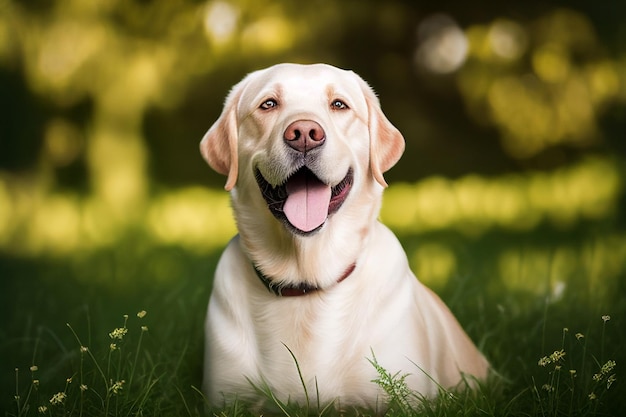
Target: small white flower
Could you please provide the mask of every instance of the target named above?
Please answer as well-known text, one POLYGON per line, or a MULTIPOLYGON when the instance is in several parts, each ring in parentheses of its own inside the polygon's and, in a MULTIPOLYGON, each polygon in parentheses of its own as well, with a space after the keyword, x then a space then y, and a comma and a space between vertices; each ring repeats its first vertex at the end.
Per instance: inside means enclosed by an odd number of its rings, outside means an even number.
POLYGON ((66 392, 59 392, 55 394, 54 394, 52 398, 48 401, 53 405, 59 405, 63 403, 67 397, 68 396, 64 393, 66 392))
POLYGON ((601 373, 604 375, 607 375, 612 372, 612 371, 616 365, 616 362, 612 360, 608 360, 602 367, 601 369, 601 373))
POLYGON ((122 390, 125 383, 125 380, 121 380, 116 382, 111 386, 110 391, 112 391, 114 395, 115 395, 119 394, 122 390))
POLYGON ((550 355, 550 359, 552 362, 556 362, 563 358, 566 354, 566 353, 562 348, 561 350, 555 351, 550 355))
POLYGON ((616 374, 612 374, 607 380, 607 390, 610 389, 611 385, 615 382, 617 378, 616 379, 616 374))
POLYGON ((124 327, 125 328, 118 328, 114 329, 111 333, 109 333, 110 338, 113 339, 122 340, 125 335, 127 334, 128 330, 128 329, 124 327))

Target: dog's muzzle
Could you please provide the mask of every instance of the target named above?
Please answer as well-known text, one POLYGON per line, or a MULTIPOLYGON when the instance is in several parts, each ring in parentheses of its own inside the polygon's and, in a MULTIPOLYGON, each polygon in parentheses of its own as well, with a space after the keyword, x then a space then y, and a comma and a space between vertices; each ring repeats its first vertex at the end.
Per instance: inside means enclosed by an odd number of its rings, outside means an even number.
POLYGON ((353 170, 350 168, 344 178, 336 185, 332 187, 322 181, 307 167, 303 166, 280 185, 273 186, 265 180, 259 169, 256 169, 255 175, 257 183, 270 211, 277 219, 281 221, 292 231, 298 234, 305 235, 318 231, 326 221, 329 216, 338 211, 346 199, 353 185, 353 170))

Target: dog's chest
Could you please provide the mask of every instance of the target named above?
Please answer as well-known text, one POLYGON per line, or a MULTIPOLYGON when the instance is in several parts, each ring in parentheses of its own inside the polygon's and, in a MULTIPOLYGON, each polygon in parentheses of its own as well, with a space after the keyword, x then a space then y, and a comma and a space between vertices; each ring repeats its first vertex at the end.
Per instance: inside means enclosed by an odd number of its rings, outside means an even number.
POLYGON ((309 296, 277 298, 274 302, 262 305, 253 310, 254 317, 253 321, 256 325, 256 331, 261 350, 277 343, 288 353, 287 348, 297 355, 296 359, 301 360, 307 359, 313 360, 322 346, 331 341, 341 344, 345 333, 345 324, 351 321, 345 312, 333 308, 333 314, 329 314, 328 310, 329 306, 316 295, 309 296))
POLYGON ((260 359, 259 364, 259 378, 265 381, 277 392, 288 392, 292 399, 304 400, 300 395, 304 393, 302 386, 303 380, 309 393, 318 393, 321 399, 330 401, 338 397, 346 399, 351 398, 359 404, 362 395, 375 397, 377 393, 377 386, 368 382, 375 378, 374 368, 366 361, 370 354, 366 347, 370 345, 362 340, 363 334, 354 318, 340 307, 324 305, 324 309, 320 309, 316 302, 307 303, 287 302, 290 306, 281 306, 258 316, 257 339, 260 359))
POLYGON ((355 346, 364 346, 359 339, 363 338, 363 332, 359 331, 360 324, 354 312, 340 305, 336 305, 316 296, 304 296, 277 300, 269 306, 256 310, 255 317, 259 353, 269 368, 279 364, 297 371, 296 362, 303 374, 318 375, 328 370, 335 374, 342 368, 353 368, 351 361, 357 357, 362 361, 366 352, 356 351, 355 346))

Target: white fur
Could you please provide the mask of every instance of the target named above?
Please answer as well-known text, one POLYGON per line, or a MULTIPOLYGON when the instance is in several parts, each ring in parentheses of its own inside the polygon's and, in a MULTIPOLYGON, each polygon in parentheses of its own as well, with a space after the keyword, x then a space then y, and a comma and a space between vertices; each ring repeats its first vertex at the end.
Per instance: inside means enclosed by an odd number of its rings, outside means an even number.
POLYGON ((250 74, 231 91, 222 114, 201 141, 201 152, 214 169, 228 176, 226 187, 230 191, 239 233, 228 245, 218 264, 207 315, 204 389, 211 401, 218 405, 235 398, 257 401, 260 397, 251 384, 267 384, 280 399, 304 402, 305 395, 291 351, 296 358, 311 397, 318 392, 322 403, 336 400, 343 405, 380 406, 384 400, 381 389, 371 381, 378 376, 368 359, 374 354, 378 362, 390 372, 409 373, 408 387, 424 395, 436 395, 438 384, 448 388, 461 383, 463 372, 484 379, 489 366, 441 300, 414 277, 402 248, 395 236, 376 220, 385 183, 382 174, 397 162, 405 147, 402 136, 385 117, 372 90, 357 74, 321 64, 307 66, 282 64, 250 74), (314 120, 323 127, 327 137, 318 158, 310 163, 319 178, 334 187, 352 167, 355 182, 341 209, 329 217, 318 232, 305 236, 292 233, 270 213, 253 174, 258 168, 268 182, 278 185, 294 172, 282 134, 289 124, 300 119, 314 120), (309 283, 322 289, 301 297, 280 297, 268 291, 255 273, 253 263, 266 276, 286 284, 309 283), (259 106, 270 97, 278 100, 277 109, 264 112, 259 106), (348 104, 349 109, 338 111, 330 107, 337 97, 348 104), (336 281, 356 261, 356 268, 343 282, 336 281))

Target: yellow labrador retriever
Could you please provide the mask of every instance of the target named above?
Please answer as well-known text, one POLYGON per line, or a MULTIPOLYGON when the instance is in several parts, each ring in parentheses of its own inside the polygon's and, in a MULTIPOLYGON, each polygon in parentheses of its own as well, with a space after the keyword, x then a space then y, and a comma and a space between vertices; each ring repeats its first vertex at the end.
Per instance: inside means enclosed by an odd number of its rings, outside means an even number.
POLYGON ((404 150, 404 139, 398 130, 387 120, 372 89, 356 73, 321 64, 311 65, 281 64, 249 74, 230 92, 221 115, 199 144, 202 154, 212 169, 227 176, 225 189, 230 191, 239 234, 228 244, 217 266, 206 324, 205 393, 217 405, 237 399, 261 400, 253 385, 268 386, 281 401, 305 401, 305 393, 300 374, 310 396, 319 395, 320 402, 338 401, 343 405, 375 406, 384 402, 383 391, 372 381, 378 374, 368 359, 374 357, 389 373, 410 373, 406 380, 410 388, 426 396, 436 394, 439 386, 452 387, 462 382, 465 374, 485 378, 489 365, 439 298, 416 279, 409 267, 406 256, 395 235, 377 220, 383 190, 387 185, 382 175, 397 162, 404 150))

